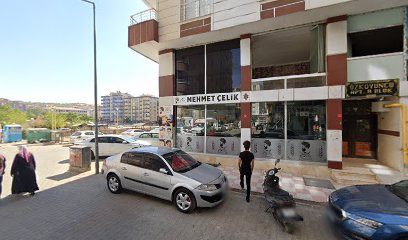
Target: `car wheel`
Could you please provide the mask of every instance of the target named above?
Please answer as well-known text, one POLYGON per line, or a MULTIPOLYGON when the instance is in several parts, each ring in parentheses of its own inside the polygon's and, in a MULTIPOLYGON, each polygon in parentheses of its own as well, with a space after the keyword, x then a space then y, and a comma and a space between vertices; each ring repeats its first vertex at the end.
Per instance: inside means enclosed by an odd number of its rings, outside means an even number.
POLYGON ((95 160, 95 156, 94 151, 91 150, 91 160, 95 160))
POLYGON ((176 208, 180 211, 184 213, 189 213, 193 211, 196 207, 196 201, 193 194, 188 190, 184 188, 180 188, 182 189, 179 189, 175 192, 173 201, 175 204, 176 208))
POLYGON ((108 188, 112 193, 117 194, 121 192, 122 190, 121 182, 120 181, 119 177, 115 174, 109 174, 107 178, 107 184, 108 188))

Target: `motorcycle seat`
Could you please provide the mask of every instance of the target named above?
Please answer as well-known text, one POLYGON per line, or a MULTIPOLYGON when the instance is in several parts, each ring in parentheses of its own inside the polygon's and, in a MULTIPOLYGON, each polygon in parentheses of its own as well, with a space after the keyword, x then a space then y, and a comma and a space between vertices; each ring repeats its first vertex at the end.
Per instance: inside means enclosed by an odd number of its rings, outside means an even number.
POLYGON ((267 190, 268 194, 276 196, 288 196, 290 195, 287 191, 283 190, 280 188, 267 188, 267 190))

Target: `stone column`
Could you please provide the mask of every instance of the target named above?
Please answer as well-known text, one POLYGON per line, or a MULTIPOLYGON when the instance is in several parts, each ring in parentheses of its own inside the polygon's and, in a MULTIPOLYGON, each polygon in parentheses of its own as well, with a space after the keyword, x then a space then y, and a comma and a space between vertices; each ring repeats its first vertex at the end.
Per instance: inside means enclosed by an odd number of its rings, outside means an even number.
POLYGON ((327 101, 327 149, 328 167, 334 169, 342 169, 342 120, 343 116, 342 109, 342 101, 343 95, 342 90, 347 82, 347 16, 339 16, 337 17, 329 18, 327 21, 326 40, 327 50, 327 84, 330 90, 329 98, 327 101))
MULTIPOLYGON (((252 70, 251 67, 251 34, 245 34, 241 36, 240 46, 241 62, 241 91, 251 91, 252 70)), ((243 150, 243 146, 242 143, 247 140, 251 141, 251 103, 241 103, 241 150, 243 150)))

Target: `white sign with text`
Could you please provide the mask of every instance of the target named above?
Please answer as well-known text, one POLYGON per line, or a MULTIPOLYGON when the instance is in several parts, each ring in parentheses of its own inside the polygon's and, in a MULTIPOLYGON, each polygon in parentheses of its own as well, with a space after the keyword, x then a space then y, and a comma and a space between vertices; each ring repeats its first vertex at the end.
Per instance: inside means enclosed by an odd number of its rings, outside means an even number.
POLYGON ((188 95, 180 96, 176 96, 172 99, 174 99, 174 105, 192 105, 213 104, 238 103, 242 102, 241 101, 241 93, 239 92, 234 92, 232 93, 228 93, 208 94, 188 95))

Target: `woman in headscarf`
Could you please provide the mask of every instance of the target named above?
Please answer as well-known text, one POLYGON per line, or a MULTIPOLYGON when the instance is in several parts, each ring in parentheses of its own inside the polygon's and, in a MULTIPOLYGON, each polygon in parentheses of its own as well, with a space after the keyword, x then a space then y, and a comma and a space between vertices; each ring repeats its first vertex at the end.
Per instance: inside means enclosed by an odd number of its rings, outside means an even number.
POLYGON ((34 196, 35 191, 39 190, 36 179, 35 168, 36 170, 36 165, 34 157, 32 153, 28 151, 27 147, 25 145, 21 145, 17 148, 19 148, 19 153, 15 157, 11 169, 11 176, 13 177, 12 186, 12 194, 17 194, 27 192, 34 196))

